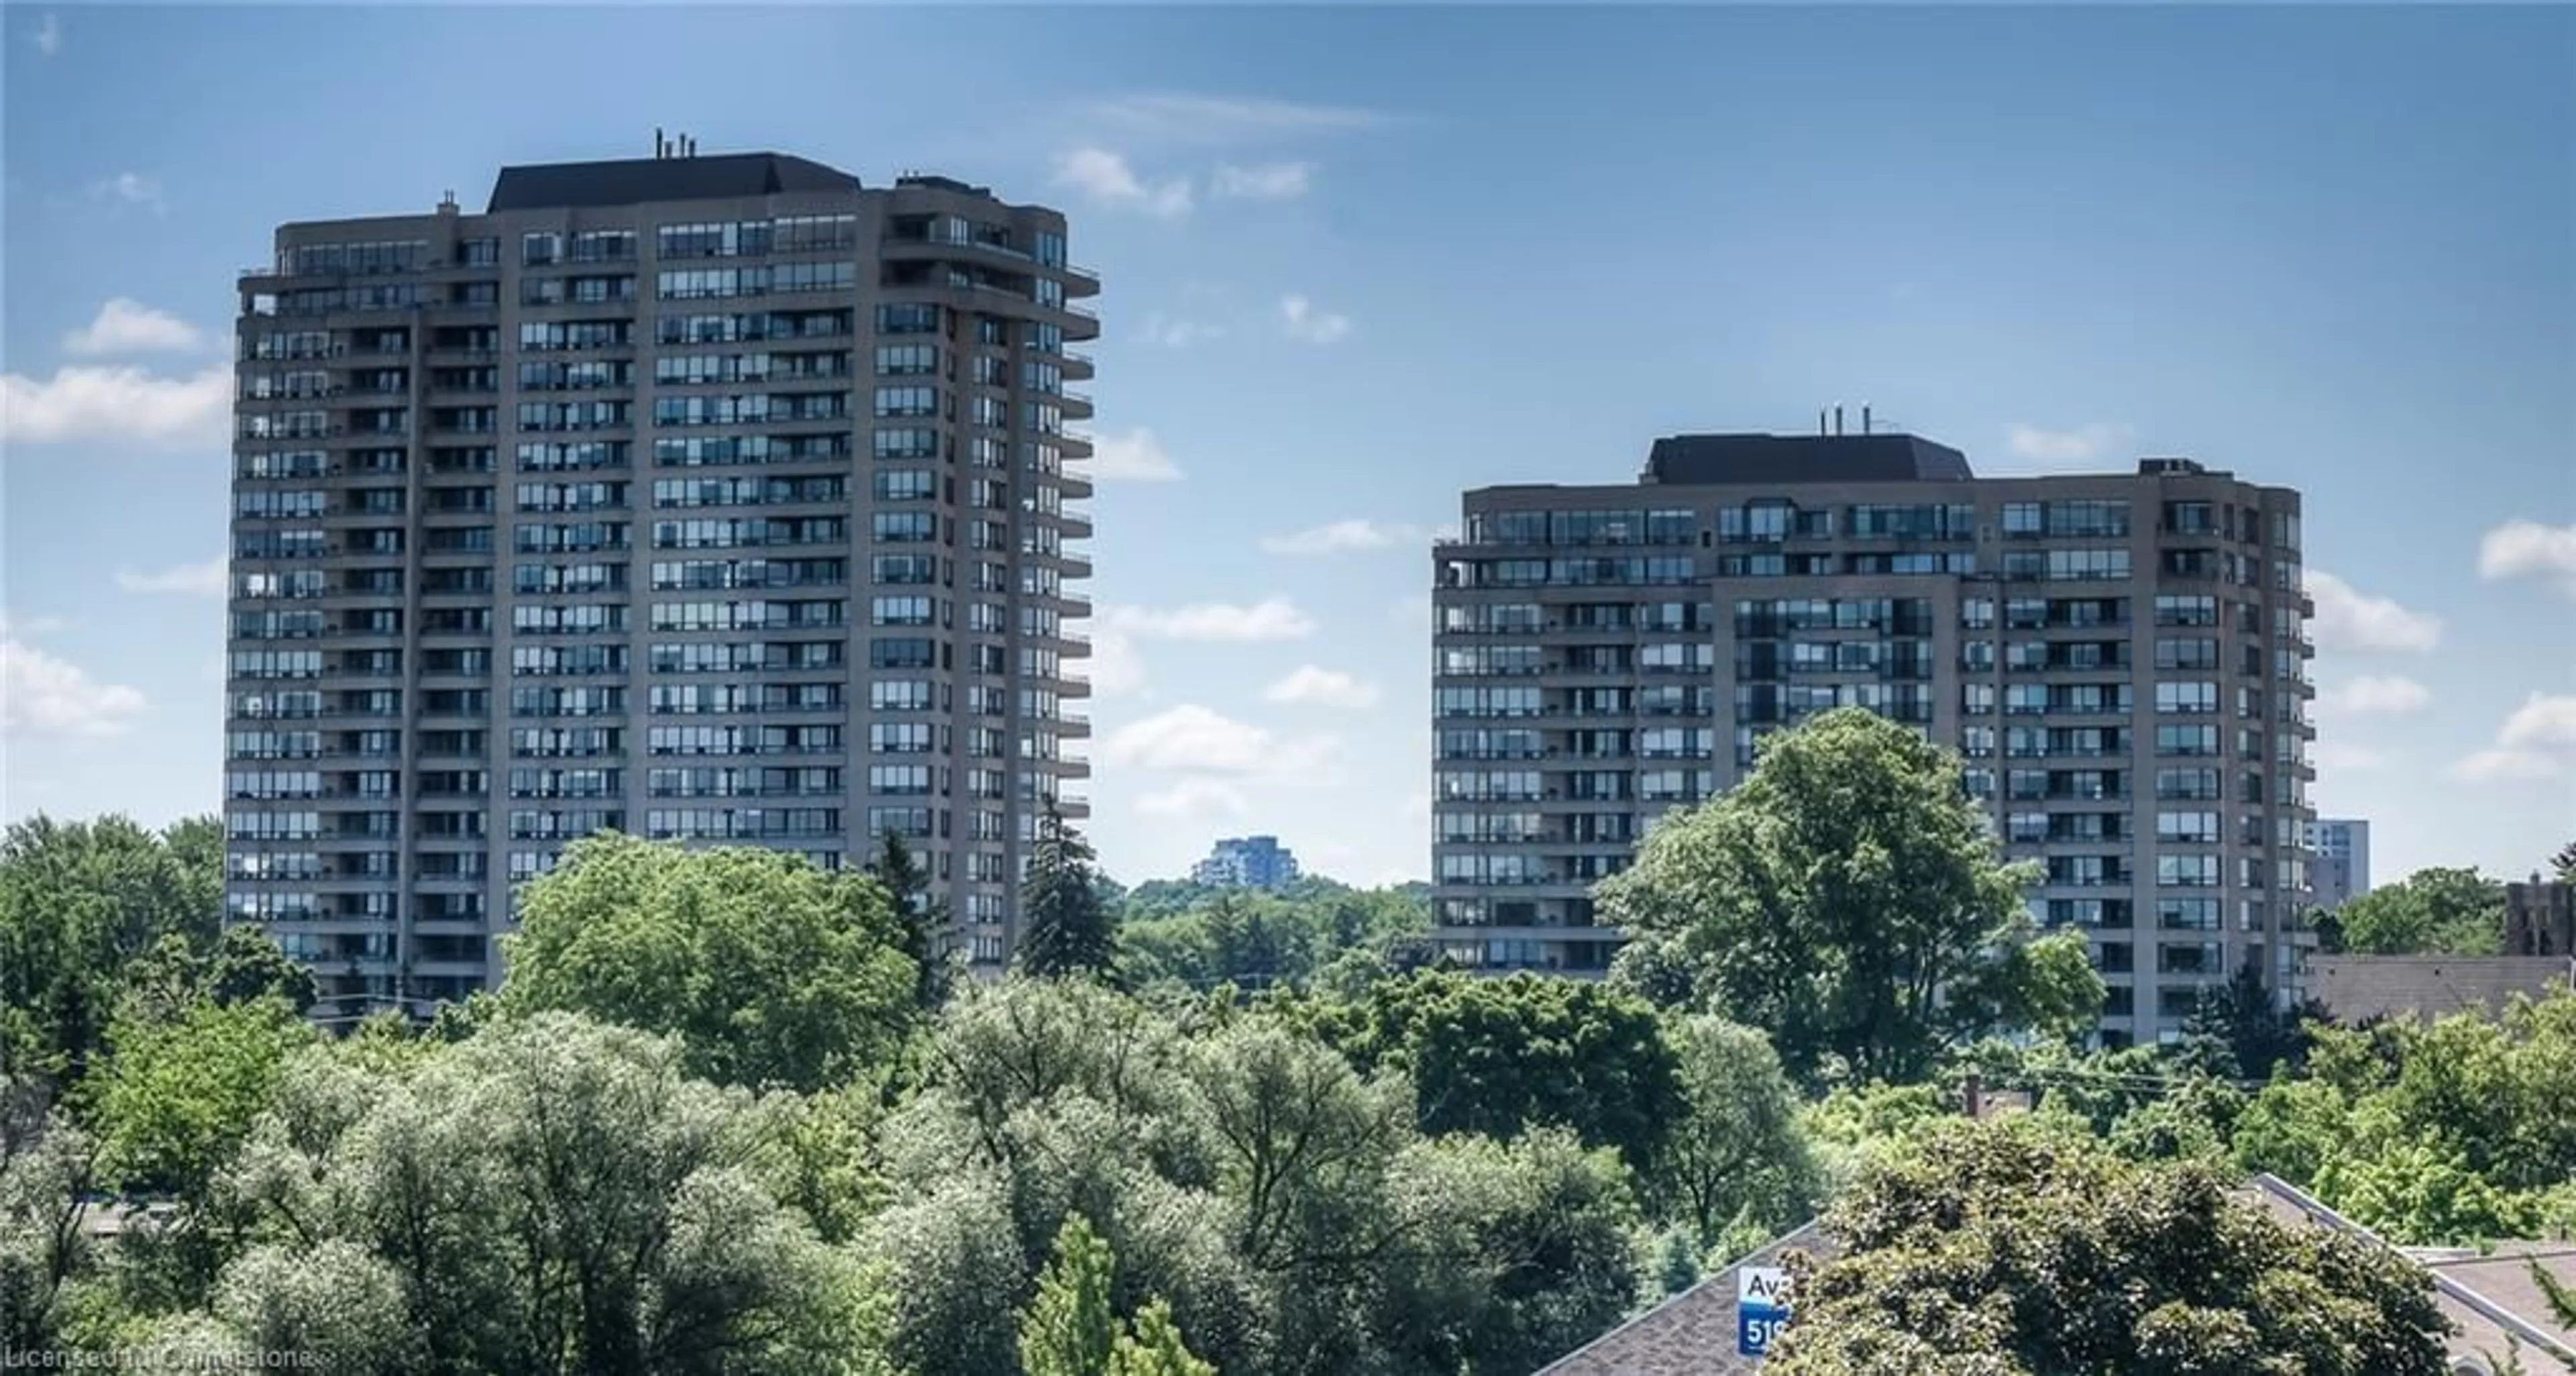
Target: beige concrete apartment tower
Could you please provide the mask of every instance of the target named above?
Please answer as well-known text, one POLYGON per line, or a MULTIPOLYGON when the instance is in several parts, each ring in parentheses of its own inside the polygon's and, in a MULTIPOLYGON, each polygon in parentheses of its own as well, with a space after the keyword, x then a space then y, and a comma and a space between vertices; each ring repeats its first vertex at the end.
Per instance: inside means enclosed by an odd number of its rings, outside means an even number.
POLYGON ((1082 818, 1085 597, 1086 395, 1096 275, 1068 263, 1065 218, 941 176, 904 176, 881 188, 803 158, 767 153, 697 156, 693 141, 657 139, 654 158, 503 169, 483 214, 444 201, 432 213, 283 225, 271 264, 242 273, 227 691, 228 918, 263 923, 348 1007, 450 999, 496 980, 514 886, 550 868, 568 841, 605 827, 696 844, 758 844, 855 866, 893 830, 925 854, 970 960, 997 969, 1014 938, 1016 881, 1045 799, 1082 818))
POLYGON ((2040 922, 2083 929, 2112 992, 2103 1033, 2113 1043, 2176 1034, 2206 991, 2250 960, 2283 997, 2293 990, 2306 933, 2311 725, 2298 495, 2178 459, 2144 459, 2132 473, 1977 479, 1961 453, 1906 434, 1706 435, 1658 440, 1637 485, 1489 487, 1464 494, 1461 537, 1434 550, 1434 894, 1438 939, 1450 959, 1479 968, 1603 972, 1621 935, 1596 923, 1589 886, 1624 866, 1654 816, 1723 791, 1749 770, 1761 735, 1835 705, 1863 705, 1956 745, 2010 855, 2044 864, 2030 903, 2040 922))

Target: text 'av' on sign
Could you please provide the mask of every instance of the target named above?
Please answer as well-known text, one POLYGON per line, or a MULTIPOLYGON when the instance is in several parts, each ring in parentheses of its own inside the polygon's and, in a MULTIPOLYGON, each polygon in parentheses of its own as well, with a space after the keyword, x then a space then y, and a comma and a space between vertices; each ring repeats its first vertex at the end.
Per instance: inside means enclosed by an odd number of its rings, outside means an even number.
POLYGON ((1737 1310, 1739 1354, 1751 1356, 1763 1356, 1777 1332, 1789 1320, 1791 1309, 1791 1278, 1784 1268, 1745 1267, 1739 1270, 1737 1310))

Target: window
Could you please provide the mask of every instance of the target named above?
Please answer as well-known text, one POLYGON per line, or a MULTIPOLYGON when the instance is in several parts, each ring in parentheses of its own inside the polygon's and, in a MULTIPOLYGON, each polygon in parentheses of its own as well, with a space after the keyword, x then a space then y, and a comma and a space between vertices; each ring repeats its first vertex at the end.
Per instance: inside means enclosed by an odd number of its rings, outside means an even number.
POLYGON ((934 513, 923 511, 880 511, 872 514, 872 536, 876 543, 893 543, 931 541, 937 537, 937 518, 934 513))
POLYGON ((2213 724, 2187 725, 2159 724, 2156 728, 2157 754, 2164 756, 2214 756, 2220 753, 2219 728, 2213 724))
POLYGON ((2131 570, 2130 552, 2126 549, 2109 548, 2105 549, 2054 549, 2047 551, 2047 576, 2054 580, 2115 580, 2129 578, 2131 570))
POLYGON ((2157 879, 2160 887, 2217 887, 2221 882, 2222 867, 2220 856, 2207 854, 2187 855, 2160 854, 2157 859, 2157 879))
POLYGON ((940 409, 937 389, 926 386, 881 386, 875 391, 874 414, 880 418, 905 417, 930 417, 938 415, 940 409))
POLYGON ((2219 703, 2218 685, 2213 682, 2176 682, 2160 681, 2155 686, 2156 711, 2163 714, 2208 713, 2217 711, 2219 703))
POLYGON ((879 345, 876 352, 876 371, 882 376, 934 375, 940 370, 939 351, 935 345, 920 343, 879 345))
POLYGON ((945 325, 943 307, 925 303, 885 303, 876 307, 876 332, 882 335, 931 334, 943 332, 945 325))
POLYGON ((927 794, 931 791, 931 768, 926 765, 878 765, 870 765, 868 784, 871 793, 883 795, 927 794))

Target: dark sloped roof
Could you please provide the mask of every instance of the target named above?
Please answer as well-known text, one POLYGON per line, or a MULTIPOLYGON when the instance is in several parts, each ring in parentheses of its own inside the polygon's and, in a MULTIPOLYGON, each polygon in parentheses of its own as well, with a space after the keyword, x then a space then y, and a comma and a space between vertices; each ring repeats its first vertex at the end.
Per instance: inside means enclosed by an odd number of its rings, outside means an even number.
POLYGON ((2551 985, 2576 975, 2576 962, 2557 956, 2462 957, 2458 956, 2379 956, 2340 954, 2309 957, 2307 990, 2322 1001, 2338 1021, 2356 1022, 2375 1017, 2438 1017, 2470 1009, 2502 1010, 2515 993, 2543 998, 2551 985))
POLYGON ((1679 485, 1896 482, 1922 480, 1965 480, 1974 476, 1962 452, 1912 435, 1894 434, 1783 436, 1756 434, 1686 435, 1657 439, 1650 452, 1645 477, 1648 482, 1679 485))
MULTIPOLYGON (((1820 1264, 1839 1257, 1843 1245, 1835 1235, 1813 1222, 1768 1244, 1543 1368, 1537 1376, 1754 1376, 1762 1359, 1737 1354, 1737 1274, 1745 1267, 1782 1266, 1790 1251, 1803 1252, 1820 1264)), ((2454 1360, 2505 1353, 2511 1341, 2526 1350, 2576 1360, 2576 1331, 2555 1323, 2529 1274, 2526 1257, 2576 1285, 2576 1243, 2510 1242, 2449 1255, 2399 1251, 2430 1274, 2438 1306, 2453 1327, 2444 1340, 2454 1360)), ((2278 1177, 2258 1173, 2236 1193, 2239 1200, 2286 1224, 2322 1227, 2384 1249, 2388 1244, 2278 1177)))
POLYGON ((486 213, 554 208, 619 206, 661 201, 730 199, 795 192, 854 191, 862 185, 856 176, 791 154, 747 153, 504 167, 496 181, 486 213))
POLYGON ((1762 1247, 1542 1369, 1537 1376, 1749 1376, 1760 1368, 1761 1358, 1739 1355, 1737 1319, 1738 1274, 1745 1268, 1782 1266, 1793 1249, 1822 1262, 1837 1256, 1841 1249, 1836 1239, 1812 1222, 1762 1247))

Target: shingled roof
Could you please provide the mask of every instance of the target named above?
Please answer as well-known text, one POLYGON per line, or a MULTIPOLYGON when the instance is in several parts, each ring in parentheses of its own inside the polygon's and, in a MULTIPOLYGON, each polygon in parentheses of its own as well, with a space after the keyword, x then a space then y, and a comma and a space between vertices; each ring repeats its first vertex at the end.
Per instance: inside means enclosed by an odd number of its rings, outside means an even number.
MULTIPOLYGON (((1793 1251, 1825 1262, 1840 1253, 1840 1243, 1816 1221, 1770 1243, 1544 1368, 1536 1376, 1753 1376, 1762 1359, 1738 1354, 1736 1302, 1739 1272, 1748 1267, 1780 1267, 1793 1251)), ((2534 1260, 2571 1286, 2576 1286, 2576 1242, 2519 1242, 2457 1252, 2395 1249, 2432 1274, 2437 1305, 2454 1326, 2445 1343, 2458 1372, 2494 1376, 2489 1364, 2517 1345, 2526 1356, 2551 1355, 2576 1364, 2576 1330, 2556 1324, 2526 1263, 2534 1260)), ((2292 1185, 2266 1173, 2249 1180, 2239 1197, 2286 1223, 2328 1228, 2385 1248, 2389 1244, 2292 1185)))
POLYGON ((1545 1368, 1537 1376, 1746 1376, 1759 1370, 1761 1358, 1738 1355, 1736 1310, 1739 1272, 1747 1268, 1783 1266, 1793 1251, 1824 1261, 1839 1253, 1838 1243, 1815 1222, 1810 1223, 1767 1244, 1545 1368))

